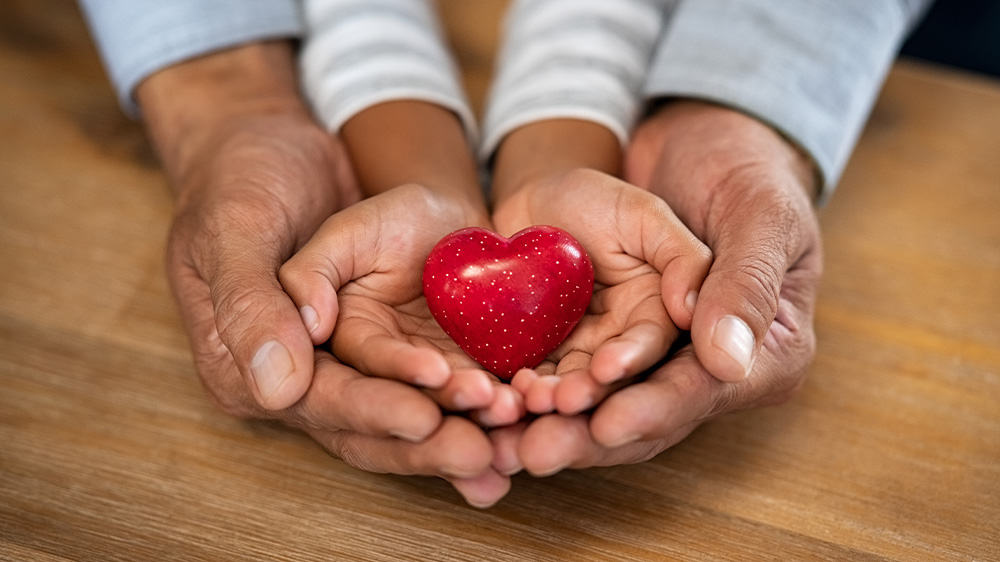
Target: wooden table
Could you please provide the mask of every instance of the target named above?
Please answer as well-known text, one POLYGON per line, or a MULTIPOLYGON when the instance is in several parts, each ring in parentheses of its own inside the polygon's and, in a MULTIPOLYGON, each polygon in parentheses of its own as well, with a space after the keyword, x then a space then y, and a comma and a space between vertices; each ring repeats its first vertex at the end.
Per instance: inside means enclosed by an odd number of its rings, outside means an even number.
MULTIPOLYGON (((161 255, 172 208, 167 186, 139 127, 121 115, 73 3, 17 0, 0 7, 0 539, 0 560, 122 559, 287 560, 366 559, 482 560, 549 559, 585 560, 688 558, 725 559, 1000 559, 1000 82, 911 63, 900 63, 893 71, 836 196, 822 214, 828 267, 818 310, 819 353, 802 392, 785 406, 735 414, 708 424, 672 450, 642 465, 564 473, 542 480, 519 474, 510 495, 490 511, 469 509, 442 480, 363 474, 330 457, 304 436, 267 423, 242 423, 214 410, 197 382, 181 327, 166 285, 161 255)), ((451 33, 463 50, 470 92, 481 100, 496 33, 483 26, 451 33)), ((500 12, 500 2, 445 2, 450 24, 500 12)))

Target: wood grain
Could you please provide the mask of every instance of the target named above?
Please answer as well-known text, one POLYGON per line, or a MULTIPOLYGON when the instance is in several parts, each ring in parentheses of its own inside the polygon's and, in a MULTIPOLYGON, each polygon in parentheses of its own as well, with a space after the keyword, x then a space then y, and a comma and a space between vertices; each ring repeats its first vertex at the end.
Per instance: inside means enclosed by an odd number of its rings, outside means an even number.
MULTIPOLYGON (((12 0, 0 5, 0 427, 0 560, 323 560, 336 559, 411 560, 900 559, 1000 559, 1000 82, 911 63, 895 66, 835 198, 821 214, 828 259, 817 319, 819 352, 807 383, 795 399, 784 406, 731 415, 706 425, 674 449, 642 465, 564 473, 544 480, 518 475, 508 498, 487 512, 467 508, 443 481, 361 473, 330 457, 305 437, 272 424, 239 422, 213 409, 194 375, 187 344, 166 285, 161 256, 171 213, 169 191, 139 127, 121 115, 75 6, 67 2, 12 0)), ((450 40, 459 50, 470 96, 479 108, 485 94, 503 1, 442 1, 450 40)))

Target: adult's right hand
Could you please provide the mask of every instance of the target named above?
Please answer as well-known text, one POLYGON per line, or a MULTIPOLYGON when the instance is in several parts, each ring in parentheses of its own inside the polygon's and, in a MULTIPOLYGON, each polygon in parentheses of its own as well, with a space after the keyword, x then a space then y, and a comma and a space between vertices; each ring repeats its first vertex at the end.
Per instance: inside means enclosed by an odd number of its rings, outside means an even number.
POLYGON ((369 471, 443 476, 454 484, 470 503, 482 505, 495 500, 477 495, 482 483, 474 478, 490 466, 490 444, 476 427, 445 420, 438 406, 421 391, 399 382, 363 376, 324 353, 315 353, 309 332, 316 327, 316 311, 298 310, 276 279, 278 269, 332 213, 355 202, 360 197, 344 150, 338 141, 315 124, 298 91, 291 48, 278 42, 239 47, 175 65, 148 78, 136 91, 146 124, 175 191, 176 213, 169 239, 167 271, 191 343, 198 373, 210 395, 223 410, 240 418, 273 418, 306 431, 333 454, 350 464, 369 471), (471 448, 454 447, 454 443, 474 443, 471 448))

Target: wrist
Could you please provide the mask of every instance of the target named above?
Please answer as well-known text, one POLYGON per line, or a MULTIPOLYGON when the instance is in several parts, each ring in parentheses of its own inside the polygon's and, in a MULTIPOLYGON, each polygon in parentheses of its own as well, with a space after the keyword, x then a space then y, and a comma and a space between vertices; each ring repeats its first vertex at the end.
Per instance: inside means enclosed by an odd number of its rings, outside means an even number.
POLYGON ((413 183, 421 185, 442 196, 480 214, 486 215, 486 204, 479 184, 478 169, 461 122, 457 115, 446 108, 432 103, 415 100, 397 100, 377 104, 362 111, 347 121, 341 129, 341 134, 363 191, 369 196, 384 192, 401 185, 413 183))
POLYGON ((665 143, 702 144, 707 155, 703 160, 708 164, 719 162, 727 164, 719 170, 719 174, 728 175, 736 168, 744 168, 749 171, 762 164, 770 168, 770 173, 778 171, 791 179, 798 191, 806 195, 810 201, 816 201, 822 182, 819 170, 811 156, 798 144, 767 123, 736 109, 697 99, 675 99, 667 102, 658 110, 656 117, 669 132, 664 138, 665 143))
POLYGON ((610 130, 596 123, 573 119, 549 119, 528 124, 513 131, 504 138, 497 151, 494 160, 491 194, 495 209, 504 206, 507 200, 534 184, 555 178, 577 169, 591 169, 613 175, 619 175, 622 163, 622 151, 618 139, 610 130))
POLYGON ((310 119, 310 113, 299 93, 292 50, 288 42, 277 41, 252 44, 216 52, 170 66, 150 76, 137 87, 136 96, 150 137, 167 171, 174 177, 181 176, 202 153, 239 131, 243 122, 262 116, 275 117, 286 116, 296 119, 310 119))

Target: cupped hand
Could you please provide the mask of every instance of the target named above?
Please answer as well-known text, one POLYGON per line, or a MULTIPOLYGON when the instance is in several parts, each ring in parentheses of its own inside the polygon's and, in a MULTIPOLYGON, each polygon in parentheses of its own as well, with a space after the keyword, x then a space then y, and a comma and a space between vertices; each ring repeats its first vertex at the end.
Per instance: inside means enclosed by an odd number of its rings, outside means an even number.
POLYGON ((171 170, 177 193, 176 214, 169 237, 167 271, 193 347, 196 366, 206 388, 225 411, 245 417, 262 417, 295 404, 310 386, 313 372, 313 344, 301 321, 299 310, 278 283, 277 272, 281 264, 308 239, 330 213, 357 200, 358 196, 342 146, 312 123, 307 114, 282 113, 244 116, 237 121, 217 128, 180 170, 171 170))
MULTIPOLYGON (((237 134, 218 145, 218 154, 205 154, 205 163, 183 179, 177 220, 171 234, 169 257, 171 279, 190 335, 198 368, 205 386, 224 410, 239 417, 275 419, 303 430, 333 454, 353 466, 369 471, 439 476, 451 482, 470 504, 483 508, 499 500, 509 489, 510 481, 490 468, 492 453, 488 439, 481 429, 466 419, 443 415, 438 404, 416 388, 393 380, 365 376, 323 352, 314 352, 313 345, 328 338, 309 332, 301 317, 310 317, 284 291, 278 280, 279 265, 311 237, 325 218, 358 197, 337 140, 306 121, 269 117, 243 121, 237 134), (270 382, 276 371, 283 378, 270 382)), ((460 373, 454 380, 475 383, 486 379, 460 373)))
POLYGON ((278 283, 277 270, 332 213, 357 201, 360 196, 341 141, 317 127, 297 92, 292 50, 283 42, 246 45, 177 64, 145 80, 137 91, 145 120, 176 195, 176 209, 167 252, 167 271, 191 345, 198 374, 212 398, 224 411, 242 418, 274 419, 309 432, 322 446, 351 464, 372 471, 438 475, 450 480, 472 505, 488 505, 504 495, 510 482, 490 470, 491 451, 484 432, 467 420, 446 418, 431 398, 407 384, 362 375, 321 352, 316 353, 298 308, 278 283))
POLYGON ((421 274, 426 257, 437 241, 453 230, 471 226, 490 226, 487 216, 421 185, 409 184, 378 194, 330 217, 309 242, 279 270, 281 283, 300 308, 311 311, 306 315, 315 344, 332 337, 334 355, 367 375, 393 379, 425 388, 445 409, 457 411, 475 410, 474 417, 486 426, 512 423, 524 415, 520 395, 485 372, 448 337, 433 318, 422 293, 421 274))
POLYGON ((614 392, 589 415, 565 416, 550 414, 530 423, 493 431, 495 469, 508 475, 523 467, 536 474, 550 474, 560 469, 642 462, 678 442, 702 422, 731 411, 783 402, 800 386, 814 353, 813 311, 822 264, 819 228, 810 202, 815 183, 811 167, 802 154, 770 128, 742 114, 708 104, 682 101, 667 105, 641 126, 627 154, 626 178, 662 197, 694 233, 711 247, 715 260, 701 289, 692 324, 692 346, 688 346, 648 378, 614 392))
POLYGON ((589 309, 569 337, 541 366, 520 371, 511 382, 524 396, 528 410, 540 414, 556 410, 564 414, 575 414, 595 405, 618 384, 655 364, 667 351, 681 329, 690 328, 695 299, 712 259, 709 251, 678 219, 660 198, 606 174, 592 170, 580 169, 531 182, 503 201, 493 214, 500 234, 508 235, 533 224, 547 224, 561 228, 576 237, 587 250, 594 265, 596 286, 589 309))
POLYGON ((392 380, 364 375, 338 361, 328 353, 317 351, 314 382, 302 400, 280 415, 284 422, 302 429, 332 454, 352 466, 369 472, 437 476, 449 481, 469 504, 478 507, 487 507, 499 501, 510 490, 510 479, 492 468, 492 447, 485 433, 474 423, 461 416, 442 416, 439 406, 417 388, 392 380))

